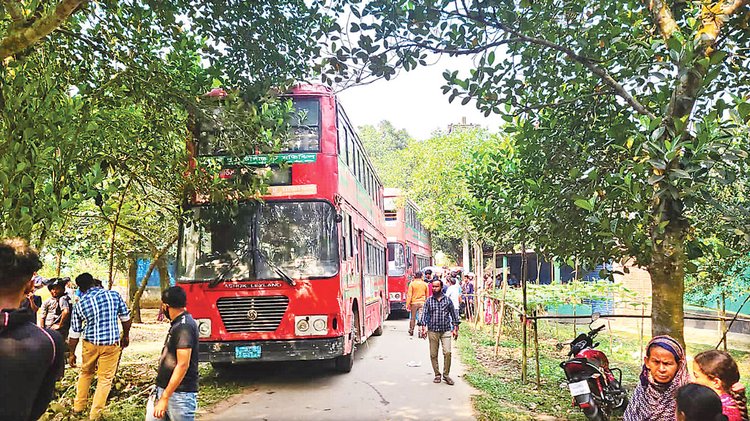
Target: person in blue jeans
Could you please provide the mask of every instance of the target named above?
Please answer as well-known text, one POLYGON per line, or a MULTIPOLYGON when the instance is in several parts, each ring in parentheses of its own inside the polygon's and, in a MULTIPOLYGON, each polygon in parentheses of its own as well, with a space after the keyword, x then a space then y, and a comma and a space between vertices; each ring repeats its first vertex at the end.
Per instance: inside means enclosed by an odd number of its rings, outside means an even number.
POLYGON ((171 326, 159 361, 153 409, 147 409, 146 420, 194 421, 197 408, 198 378, 198 330, 196 322, 186 309, 186 293, 180 286, 174 286, 162 292, 162 314, 171 321, 171 326))

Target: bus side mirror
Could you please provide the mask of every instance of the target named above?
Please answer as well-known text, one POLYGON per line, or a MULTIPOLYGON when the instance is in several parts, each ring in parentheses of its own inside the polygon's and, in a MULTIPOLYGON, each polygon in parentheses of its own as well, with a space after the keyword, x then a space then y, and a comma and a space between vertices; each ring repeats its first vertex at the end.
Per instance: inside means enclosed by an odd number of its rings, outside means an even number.
POLYGON ((342 222, 343 220, 343 216, 340 214, 336 214, 335 218, 335 222, 338 223, 342 222))

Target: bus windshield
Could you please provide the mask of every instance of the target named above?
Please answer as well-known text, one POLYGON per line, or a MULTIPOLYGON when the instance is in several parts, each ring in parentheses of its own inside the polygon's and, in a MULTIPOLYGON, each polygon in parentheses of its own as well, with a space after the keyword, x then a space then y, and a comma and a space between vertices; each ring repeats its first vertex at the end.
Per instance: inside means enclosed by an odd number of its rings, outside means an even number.
POLYGON ((282 273, 294 279, 322 278, 334 276, 339 270, 337 226, 335 219, 335 210, 328 202, 245 202, 234 207, 206 206, 193 208, 184 224, 180 245, 178 279, 182 281, 210 281, 220 279, 234 280, 281 279, 282 273))
POLYGON ((388 276, 404 276, 406 269, 406 265, 403 245, 399 243, 388 243, 388 276))

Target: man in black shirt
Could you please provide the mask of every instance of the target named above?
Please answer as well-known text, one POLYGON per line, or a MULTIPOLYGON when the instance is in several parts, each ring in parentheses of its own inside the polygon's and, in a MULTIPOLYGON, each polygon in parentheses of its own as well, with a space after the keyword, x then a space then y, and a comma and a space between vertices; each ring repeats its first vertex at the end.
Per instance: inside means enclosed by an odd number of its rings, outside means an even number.
POLYGON ((0 242, 0 420, 37 420, 45 411, 53 397, 55 381, 62 376, 64 368, 64 343, 62 337, 56 331, 41 329, 36 325, 34 311, 18 308, 27 293, 33 289, 32 275, 42 266, 37 252, 30 248, 24 239, 7 239, 0 242))
POLYGON ((196 322, 186 310, 186 293, 181 287, 176 286, 166 289, 162 294, 162 312, 172 323, 160 359, 156 382, 155 402, 153 410, 147 409, 146 419, 150 421, 167 418, 173 421, 190 421, 194 420, 197 403, 198 381, 198 330, 196 322))

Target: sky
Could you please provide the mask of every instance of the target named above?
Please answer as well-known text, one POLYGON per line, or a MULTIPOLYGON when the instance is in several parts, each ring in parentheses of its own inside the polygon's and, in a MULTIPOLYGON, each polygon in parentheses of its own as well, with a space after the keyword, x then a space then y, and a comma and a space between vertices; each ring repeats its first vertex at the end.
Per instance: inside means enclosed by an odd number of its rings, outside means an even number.
POLYGON ((434 65, 418 68, 409 72, 402 71, 391 81, 380 80, 368 85, 353 87, 338 93, 339 100, 355 127, 366 125, 375 125, 383 120, 389 120, 396 129, 404 129, 413 137, 420 140, 428 138, 436 129, 447 130, 449 124, 462 122, 462 117, 466 117, 466 123, 480 125, 495 133, 502 121, 498 115, 491 115, 487 118, 475 108, 473 101, 464 106, 460 106, 460 98, 455 100, 452 104, 448 102, 448 95, 443 95, 441 88, 445 83, 442 73, 446 69, 459 70, 461 74, 467 73, 472 66, 470 60, 443 57, 434 65))

